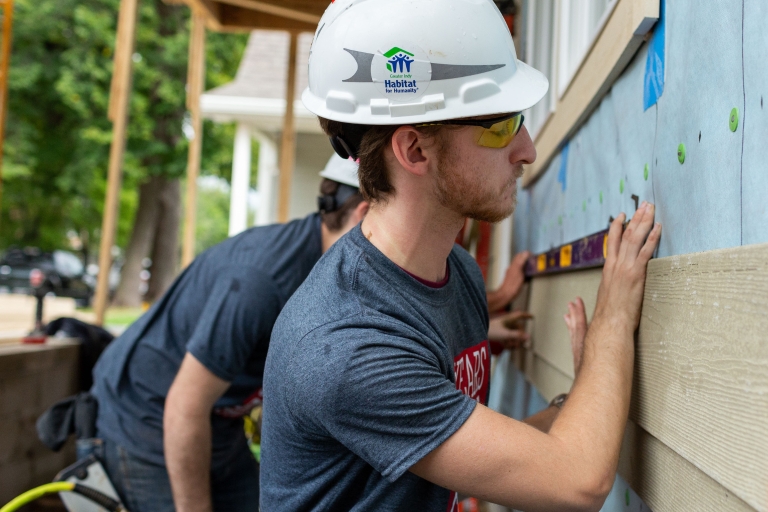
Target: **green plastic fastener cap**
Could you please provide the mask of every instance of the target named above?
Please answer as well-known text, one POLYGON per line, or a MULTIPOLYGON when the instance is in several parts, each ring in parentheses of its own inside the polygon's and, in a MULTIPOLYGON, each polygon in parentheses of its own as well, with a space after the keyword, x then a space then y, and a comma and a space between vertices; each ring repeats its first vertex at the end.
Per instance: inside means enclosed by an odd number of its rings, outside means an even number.
POLYGON ((620 188, 620 193, 623 193, 624 191, 624 181, 622 178, 620 181, 620 185, 619 190, 620 188))
POLYGON ((735 133, 738 128, 739 120, 739 113, 737 108, 733 108, 731 111, 729 119, 729 126, 731 131, 735 133))
POLYGON ((686 150, 685 146, 682 142, 678 147, 678 159, 681 165, 685 162, 686 154, 686 150))
POLYGON ((649 176, 649 166, 646 162, 644 169, 644 180, 647 181, 649 176))

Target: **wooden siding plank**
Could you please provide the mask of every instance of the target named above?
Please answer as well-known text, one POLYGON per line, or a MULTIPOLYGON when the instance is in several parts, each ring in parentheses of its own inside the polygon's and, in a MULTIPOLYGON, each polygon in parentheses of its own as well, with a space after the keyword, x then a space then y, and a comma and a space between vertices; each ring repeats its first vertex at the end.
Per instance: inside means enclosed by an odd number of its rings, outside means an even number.
POLYGON ((598 288, 602 277, 602 269, 598 268, 556 276, 544 276, 533 280, 531 284, 530 309, 535 315, 531 323, 532 347, 537 356, 547 361, 561 372, 572 379, 574 374, 572 353, 570 347, 570 338, 563 316, 568 310, 566 305, 580 295, 584 301, 587 313, 590 320, 595 307, 598 288))
POLYGON ((751 512, 755 510, 675 452, 631 421, 629 421, 624 437, 618 471, 631 487, 654 512, 693 512, 712 511, 751 512))
POLYGON ((537 356, 527 358, 524 370, 519 367, 526 375, 529 380, 538 390, 545 399, 549 401, 559 394, 567 392, 571 389, 573 378, 568 376, 552 365, 545 360, 537 356))
MULTIPOLYGON (((633 486, 654 510, 768 510, 768 438, 765 427, 768 423, 768 309, 768 245, 756 245, 652 260, 649 264, 637 349, 635 379, 630 416, 648 435, 636 441, 635 456, 645 456, 648 474, 641 474, 642 485, 633 486)), ((596 294, 599 278, 578 275, 587 271, 533 279, 531 286, 530 310, 535 316, 533 353, 517 357, 518 364, 547 400, 561 392, 570 380, 560 367, 571 358, 566 329, 553 328, 563 323, 561 307, 576 292, 584 297, 596 294), (544 335, 559 339, 542 341, 544 335)))
POLYGON ((637 350, 631 417, 646 430, 758 510, 768 510, 768 433, 768 341, 768 244, 763 244, 652 260, 649 265, 637 350))

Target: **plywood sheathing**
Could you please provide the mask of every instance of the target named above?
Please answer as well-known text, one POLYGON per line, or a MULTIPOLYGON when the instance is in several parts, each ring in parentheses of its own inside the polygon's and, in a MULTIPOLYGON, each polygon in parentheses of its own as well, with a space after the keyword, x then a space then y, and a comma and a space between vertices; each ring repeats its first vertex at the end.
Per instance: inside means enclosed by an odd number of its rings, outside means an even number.
MULTIPOLYGON (((768 345, 764 340, 768 327, 768 245, 756 245, 654 260, 650 261, 637 346, 635 380, 630 416, 634 439, 624 454, 631 453, 636 461, 622 464, 622 474, 655 512, 689 510, 768 510, 768 494, 764 485, 768 478, 768 436, 764 435, 768 419, 768 345)), ((535 316, 532 348, 518 363, 546 399, 568 390, 573 377, 569 338, 562 319, 568 301, 581 294, 591 311, 599 282, 599 269, 534 279, 531 286, 530 310, 535 316)))

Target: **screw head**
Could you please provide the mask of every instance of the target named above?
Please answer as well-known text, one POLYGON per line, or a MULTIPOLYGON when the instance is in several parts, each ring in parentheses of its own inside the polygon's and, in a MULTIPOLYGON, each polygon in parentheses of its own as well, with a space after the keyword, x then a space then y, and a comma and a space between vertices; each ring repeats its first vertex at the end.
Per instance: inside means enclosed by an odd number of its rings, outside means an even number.
POLYGON ((685 146, 682 142, 678 147, 678 160, 681 165, 685 162, 686 154, 686 150, 685 146))
POLYGON ((738 108, 733 108, 730 114, 729 122, 729 126, 731 131, 735 133, 738 128, 739 120, 738 108))

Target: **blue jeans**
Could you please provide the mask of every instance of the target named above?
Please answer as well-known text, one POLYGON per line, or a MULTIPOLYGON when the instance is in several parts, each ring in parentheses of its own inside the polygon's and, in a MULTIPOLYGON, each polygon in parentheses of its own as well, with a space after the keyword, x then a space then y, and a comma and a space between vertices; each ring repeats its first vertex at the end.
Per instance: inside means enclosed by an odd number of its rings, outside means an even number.
MULTIPOLYGON (((169 478, 166 468, 131 455, 121 446, 107 439, 99 439, 100 443, 93 443, 92 452, 101 460, 108 475, 123 503, 130 512, 174 512, 174 506, 169 478)), ((220 464, 211 471, 211 487, 213 508, 215 512, 258 512, 259 494, 259 467, 247 446, 243 442, 243 449, 237 452, 224 464, 220 464)), ((78 456, 87 454, 83 446, 78 446, 78 456)))

